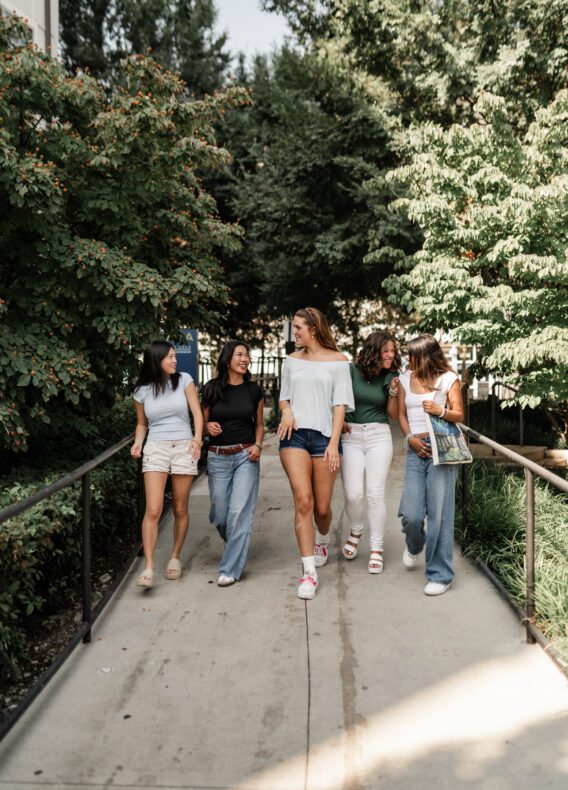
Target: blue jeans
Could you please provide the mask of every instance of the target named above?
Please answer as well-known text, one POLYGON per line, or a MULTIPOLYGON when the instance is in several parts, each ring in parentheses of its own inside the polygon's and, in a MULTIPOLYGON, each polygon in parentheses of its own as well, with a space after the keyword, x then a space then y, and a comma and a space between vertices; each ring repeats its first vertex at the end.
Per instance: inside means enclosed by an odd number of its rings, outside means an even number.
POLYGON ((226 542, 225 549, 220 565, 219 572, 239 580, 247 560, 258 493, 260 464, 249 460, 249 455, 246 449, 232 455, 222 455, 209 452, 207 461, 208 479, 210 498, 210 522, 215 525, 222 539, 226 542))
POLYGON ((398 514, 402 519, 402 530, 405 535, 407 547, 411 554, 419 554, 425 546, 425 574, 428 581, 448 584, 453 580, 454 574, 452 566, 454 532, 456 465, 442 465, 434 466, 431 458, 422 458, 408 447, 404 485, 398 514), (427 532, 424 527, 424 521, 427 516, 427 532))

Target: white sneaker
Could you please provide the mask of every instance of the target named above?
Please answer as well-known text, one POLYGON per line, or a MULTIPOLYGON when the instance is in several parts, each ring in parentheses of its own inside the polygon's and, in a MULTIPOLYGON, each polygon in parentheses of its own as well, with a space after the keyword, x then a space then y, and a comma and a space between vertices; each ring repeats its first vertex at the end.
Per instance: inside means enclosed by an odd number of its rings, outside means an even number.
POLYGON ((315 557, 314 561, 316 567, 322 567, 327 563, 328 559, 328 547, 325 545, 316 543, 314 547, 314 553, 315 557))
POLYGON ((235 583, 236 579, 234 577, 226 575, 222 573, 219 577, 217 581, 218 586, 222 587, 226 587, 231 585, 235 583))
POLYGON ((318 588, 319 584, 317 578, 307 575, 300 578, 297 594, 299 598, 307 600, 313 599, 318 588))
POLYGON ((418 560, 419 557, 418 553, 417 555, 411 554, 406 545, 405 546, 402 559, 403 564, 405 568, 410 569, 414 568, 418 560))
POLYGON ((429 596, 435 596, 443 594, 449 589, 450 583, 446 584, 429 581, 426 585, 424 589, 424 593, 429 596))

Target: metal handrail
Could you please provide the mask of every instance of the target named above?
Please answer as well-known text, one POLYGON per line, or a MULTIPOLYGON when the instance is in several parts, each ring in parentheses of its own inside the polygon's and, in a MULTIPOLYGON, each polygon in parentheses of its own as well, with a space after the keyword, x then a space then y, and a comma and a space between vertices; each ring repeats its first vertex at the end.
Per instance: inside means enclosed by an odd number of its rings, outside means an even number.
MULTIPOLYGON (((560 655, 550 644, 546 638, 533 622, 535 611, 535 476, 539 477, 568 495, 568 481, 555 474, 549 470, 485 436, 466 425, 460 424, 460 427, 468 437, 491 448, 495 452, 506 457, 525 469, 526 497, 526 574, 525 611, 521 610, 487 567, 484 563, 478 562, 508 601, 524 623, 528 643, 539 642, 557 663, 564 673, 568 675, 568 667, 560 655)), ((462 468, 462 483, 463 487, 462 506, 462 527, 465 533, 468 526, 468 466, 464 464, 462 468)))
MULTIPOLYGON (((82 539, 81 543, 82 585, 82 623, 63 650, 52 662, 35 684, 18 704, 0 724, 0 741, 7 734, 51 679, 80 642, 87 643, 91 641, 91 627, 128 571, 139 552, 141 543, 139 536, 120 574, 116 576, 113 582, 97 605, 93 609, 91 594, 91 498, 90 473, 96 468, 119 452, 132 441, 134 434, 130 434, 104 452, 47 486, 41 488, 25 499, 17 502, 0 511, 0 524, 45 500, 67 487, 81 480, 81 519, 82 539)), ((138 525, 140 523, 144 502, 140 460, 138 466, 138 525)))

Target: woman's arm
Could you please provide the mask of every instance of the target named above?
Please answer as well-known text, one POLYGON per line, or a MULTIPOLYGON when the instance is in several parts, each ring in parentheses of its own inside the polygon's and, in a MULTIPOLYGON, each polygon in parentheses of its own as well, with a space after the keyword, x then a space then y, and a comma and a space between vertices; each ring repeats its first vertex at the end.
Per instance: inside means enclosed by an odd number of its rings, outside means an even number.
POLYGON ((259 460, 262 449, 264 434, 264 399, 261 398, 256 412, 255 423, 255 442, 252 447, 249 448, 249 460, 253 461, 257 461, 259 460))
POLYGON ((192 449, 191 454, 194 459, 199 459, 203 442, 202 438, 203 434, 203 415, 199 402, 195 385, 192 380, 185 389, 185 394, 193 418, 194 428, 194 437, 192 440, 192 449))
POLYGON ((389 385, 387 407, 387 412, 388 416, 391 420, 396 421, 399 419, 399 413, 398 398, 401 387, 399 387, 399 380, 397 376, 391 381, 389 385))
POLYGON ((344 422, 345 413, 346 409, 345 405, 337 405, 333 407, 332 433, 323 458, 328 462, 330 471, 336 471, 339 467, 339 453, 338 446, 341 433, 344 422))
POLYGON ((148 428, 148 424, 143 405, 137 401, 134 401, 137 421, 135 432, 135 437, 134 442, 131 448, 131 456, 138 459, 142 453, 142 447, 148 428))
POLYGON ((440 417, 450 422, 455 423, 463 421, 464 417, 464 412, 460 381, 456 380, 451 387, 448 393, 447 400, 448 405, 444 408, 439 404, 431 400, 424 401, 424 410, 430 414, 440 417))
POLYGON ((219 422, 210 421, 210 406, 202 406, 203 419, 204 423, 204 430, 207 435, 212 436, 217 436, 223 431, 219 422))
POLYGON ((292 433, 297 427, 294 415, 291 408, 290 402, 287 400, 281 400, 279 403, 279 408, 281 412, 281 419, 277 430, 277 434, 280 439, 288 439, 291 437, 292 433))

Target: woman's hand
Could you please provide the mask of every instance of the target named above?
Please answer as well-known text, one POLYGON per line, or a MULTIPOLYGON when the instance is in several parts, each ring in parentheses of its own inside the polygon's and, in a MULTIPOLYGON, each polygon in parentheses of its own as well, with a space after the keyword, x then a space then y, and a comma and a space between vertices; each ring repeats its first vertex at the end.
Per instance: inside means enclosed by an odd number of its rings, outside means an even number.
POLYGON ((409 446, 421 457, 427 458, 431 456, 431 449, 429 444, 418 437, 414 436, 408 438, 408 442, 409 446))
POLYGON ((389 396, 392 397, 397 398, 398 396, 399 382, 399 378, 397 377, 393 379, 392 379, 389 385, 389 396))
POLYGON ((253 444, 252 446, 248 448, 249 461, 254 462, 258 462, 260 458, 261 452, 261 448, 257 444, 253 444))
POLYGON ((423 403, 423 410, 428 413, 434 416, 440 416, 444 413, 445 409, 439 404, 432 400, 424 400, 423 403))
POLYGON ((340 465, 340 457, 338 447, 338 445, 331 442, 329 442, 324 455, 324 460, 327 461, 330 471, 334 472, 338 470, 340 465))
POLYGON ((290 439, 293 431, 297 429, 296 423, 292 409, 288 407, 283 410, 281 420, 277 430, 277 434, 280 439, 290 439))
POLYGON ((346 422, 344 422, 342 426, 341 433, 343 434, 352 432, 352 428, 350 423, 346 422))
POLYGON ((142 449, 143 443, 142 441, 135 441, 131 448, 130 452, 132 457, 137 459, 141 457, 142 453, 142 449))
POLYGON ((207 422, 205 428, 206 426, 206 431, 208 435, 213 436, 218 436, 222 431, 220 423, 216 422, 207 422))
POLYGON ((192 458, 197 461, 200 458, 202 445, 202 441, 198 440, 194 438, 190 442, 188 449, 192 458))

